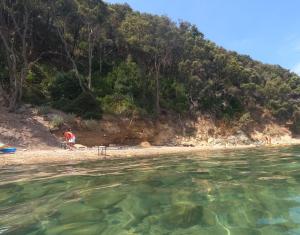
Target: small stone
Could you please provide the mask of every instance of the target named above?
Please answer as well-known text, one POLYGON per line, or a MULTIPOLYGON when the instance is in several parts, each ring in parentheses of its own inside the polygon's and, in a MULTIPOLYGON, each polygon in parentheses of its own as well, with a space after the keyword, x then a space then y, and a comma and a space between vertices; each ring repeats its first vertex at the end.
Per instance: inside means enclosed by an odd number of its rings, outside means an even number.
POLYGON ((142 147, 147 148, 151 147, 151 144, 147 141, 143 141, 145 142, 141 142, 140 145, 142 147))
POLYGON ((16 113, 21 114, 25 112, 26 112, 26 107, 24 106, 22 106, 16 110, 16 113))
POLYGON ((28 109, 34 107, 30 104, 24 104, 24 107, 28 109))

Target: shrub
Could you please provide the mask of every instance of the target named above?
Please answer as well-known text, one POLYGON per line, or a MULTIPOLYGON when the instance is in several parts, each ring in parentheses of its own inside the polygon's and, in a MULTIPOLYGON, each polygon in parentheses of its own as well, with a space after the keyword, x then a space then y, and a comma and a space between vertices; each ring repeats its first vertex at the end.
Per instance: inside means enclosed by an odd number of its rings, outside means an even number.
POLYGON ((293 117, 292 131, 297 134, 300 134, 300 110, 299 112, 298 110, 294 112, 293 117))
POLYGON ((51 108, 48 106, 41 106, 37 108, 37 114, 40 115, 45 115, 49 113, 51 108))
POLYGON ((132 98, 127 96, 122 95, 118 95, 114 94, 116 95, 111 95, 105 96, 102 100, 102 102, 103 110, 107 113, 115 114, 120 115, 131 115, 134 113, 140 113, 140 112, 139 108, 135 105, 132 98))
POLYGON ((251 114, 248 112, 244 114, 240 117, 239 122, 241 124, 246 124, 250 122, 251 122, 252 118, 251 119, 251 114))
POLYGON ((275 116, 277 118, 282 121, 285 120, 286 120, 291 116, 291 112, 288 108, 284 107, 282 107, 277 110, 273 111, 273 113, 275 116))
POLYGON ((248 112, 244 114, 240 117, 240 118, 238 122, 239 122, 239 125, 241 129, 247 128, 255 121, 252 118, 250 113, 248 112))
POLYGON ((85 113, 81 115, 80 116, 84 119, 96 119, 98 120, 102 118, 102 110, 101 113, 93 112, 94 111, 90 111, 85 113))
POLYGON ((72 113, 70 113, 66 115, 64 119, 65 122, 69 124, 74 125, 76 122, 76 115, 72 113))
POLYGON ((42 104, 46 103, 46 97, 42 91, 42 90, 41 86, 37 85, 32 85, 29 87, 25 87, 22 99, 24 102, 36 105, 42 105, 42 104))
POLYGON ((70 72, 66 73, 57 73, 54 79, 48 88, 52 100, 57 101, 63 99, 72 100, 74 99, 81 94, 82 90, 79 84, 78 79, 73 72, 70 72))
POLYGON ((56 128, 60 128, 64 123, 64 121, 63 117, 58 115, 54 115, 50 123, 52 127, 56 128))
POLYGON ((92 94, 88 92, 83 92, 67 106, 61 109, 67 112, 76 114, 80 116, 85 119, 100 119, 102 115, 102 110, 100 104, 92 94))
POLYGON ((52 106, 57 109, 59 109, 65 111, 66 111, 66 107, 71 103, 71 100, 67 99, 62 97, 61 99, 60 97, 60 99, 53 102, 52 101, 52 106))
POLYGON ((84 120, 83 123, 84 128, 86 128, 86 129, 91 131, 96 129, 98 125, 98 122, 92 119, 88 120, 84 120))
POLYGON ((26 79, 22 100, 28 103, 36 105, 40 105, 44 104, 48 102, 47 81, 54 75, 50 75, 52 67, 51 69, 46 66, 41 64, 35 63, 30 69, 26 78, 26 79))
POLYGON ((142 81, 141 72, 137 64, 136 63, 131 61, 131 58, 128 58, 127 61, 122 63, 118 66, 114 68, 112 72, 108 74, 107 78, 106 78, 113 87, 113 92, 117 93, 118 94, 126 95, 134 97, 139 95, 140 94, 141 82, 142 81))

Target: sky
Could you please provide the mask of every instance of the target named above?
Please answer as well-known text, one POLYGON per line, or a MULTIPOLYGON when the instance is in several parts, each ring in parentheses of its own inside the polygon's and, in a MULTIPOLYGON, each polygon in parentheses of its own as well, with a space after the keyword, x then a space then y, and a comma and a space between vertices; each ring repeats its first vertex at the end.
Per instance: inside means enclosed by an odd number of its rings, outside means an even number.
POLYGON ((128 3, 134 10, 168 16, 175 21, 184 20, 196 25, 206 38, 227 49, 236 51, 240 53, 249 55, 254 59, 271 64, 277 64, 300 74, 300 1, 298 0, 106 0, 106 2, 113 3, 128 3))

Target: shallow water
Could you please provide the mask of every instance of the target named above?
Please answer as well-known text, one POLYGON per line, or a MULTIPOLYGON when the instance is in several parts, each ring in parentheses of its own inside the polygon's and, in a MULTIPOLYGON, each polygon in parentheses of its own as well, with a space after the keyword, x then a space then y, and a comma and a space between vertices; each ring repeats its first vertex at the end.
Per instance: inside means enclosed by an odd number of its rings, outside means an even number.
POLYGON ((167 157, 111 160, 73 165, 49 166, 24 166, 3 168, 0 172, 0 234, 35 235, 120 234, 167 234, 254 235, 258 234, 275 235, 293 235, 300 234, 300 146, 277 149, 259 149, 180 155, 173 155, 167 157))

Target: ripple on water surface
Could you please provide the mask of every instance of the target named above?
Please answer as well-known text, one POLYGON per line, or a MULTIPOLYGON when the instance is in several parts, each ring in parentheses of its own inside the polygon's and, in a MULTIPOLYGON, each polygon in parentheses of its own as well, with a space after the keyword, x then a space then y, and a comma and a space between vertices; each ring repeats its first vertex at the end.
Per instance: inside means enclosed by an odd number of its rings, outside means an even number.
POLYGON ((0 173, 0 234, 29 235, 124 234, 208 234, 253 235, 300 234, 300 147, 290 147, 289 148, 228 151, 159 157, 102 161, 75 165, 10 167, 2 169, 0 173))

